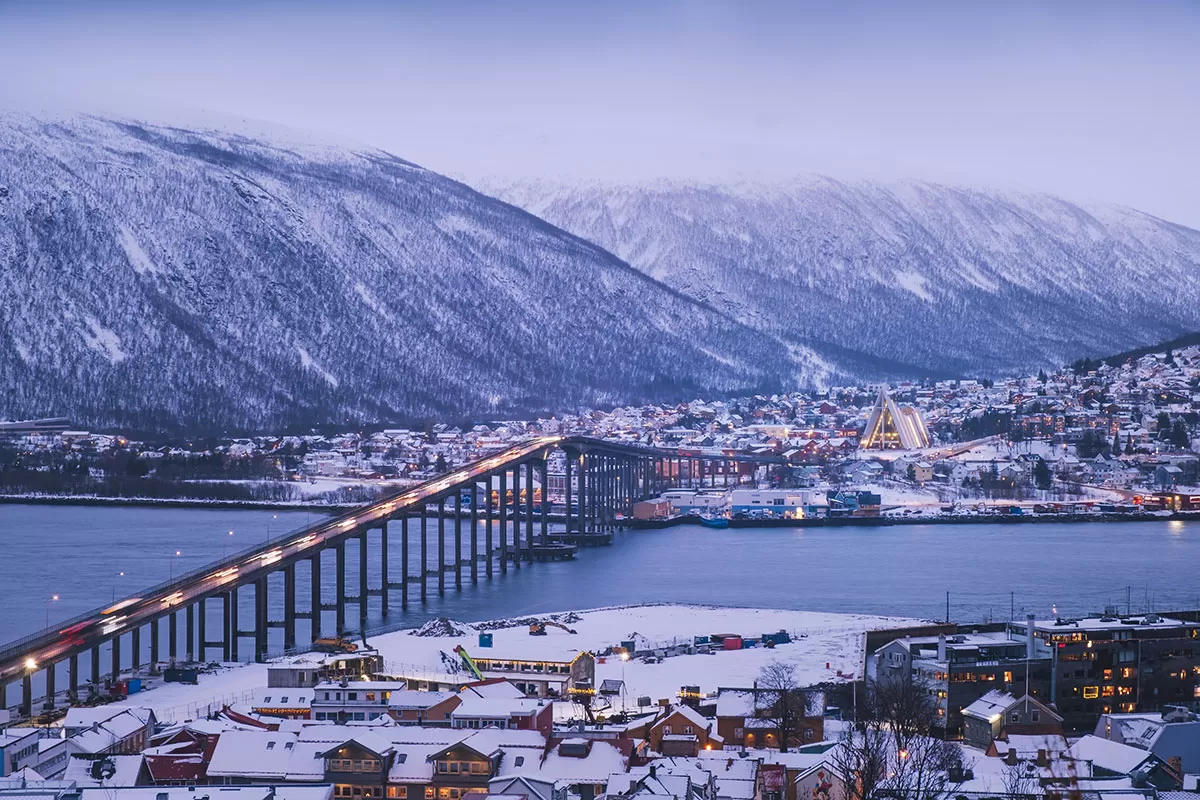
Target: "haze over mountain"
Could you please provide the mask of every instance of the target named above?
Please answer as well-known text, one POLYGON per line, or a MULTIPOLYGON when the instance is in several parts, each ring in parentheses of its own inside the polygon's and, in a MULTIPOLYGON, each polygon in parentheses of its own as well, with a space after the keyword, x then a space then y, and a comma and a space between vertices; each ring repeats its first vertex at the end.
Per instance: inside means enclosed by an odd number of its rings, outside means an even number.
POLYGON ((1034 369, 1156 342, 1200 327, 1200 232, 1120 206, 1086 207, 1048 195, 1004 193, 921 183, 873 184, 816 177, 781 185, 711 185, 681 182, 561 185, 539 182, 495 184, 486 190, 607 249, 650 276, 773 336, 837 345, 937 372, 974 374, 1034 369))
POLYGON ((511 414, 794 386, 864 371, 859 363, 765 336, 650 279, 601 249, 497 200, 384 152, 258 140, 242 134, 193 131, 88 117, 42 119, 10 114, 0 122, 0 417, 68 415, 80 425, 203 430, 238 428, 260 430, 320 423, 385 422, 511 414))

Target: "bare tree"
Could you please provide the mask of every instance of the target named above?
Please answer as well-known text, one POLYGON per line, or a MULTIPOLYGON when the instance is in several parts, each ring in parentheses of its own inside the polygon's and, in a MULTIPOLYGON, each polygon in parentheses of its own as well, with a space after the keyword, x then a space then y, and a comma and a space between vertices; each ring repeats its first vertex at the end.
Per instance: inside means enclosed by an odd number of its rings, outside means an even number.
POLYGON ((962 752, 958 745, 922 732, 911 737, 904 747, 896 749, 892 763, 892 773, 887 782, 887 787, 894 796, 906 800, 939 800, 963 782, 962 752))
POLYGON ((794 738, 807 714, 807 697, 800 685, 793 665, 774 661, 764 666, 760 672, 755 695, 756 717, 774 722, 777 729, 780 752, 787 753, 790 740, 794 738))
POLYGON ((872 724, 862 725, 860 730, 849 728, 843 732, 838 745, 830 751, 830 765, 843 781, 845 785, 845 800, 871 800, 888 774, 889 754, 894 748, 890 735, 880 726, 872 724))
POLYGON ((937 698, 935 694, 925 682, 911 677, 877 681, 868 687, 867 704, 870 717, 884 722, 894 737, 897 748, 903 749, 912 738, 930 734, 939 723, 937 698))
POLYGON ((1009 800, 1027 800, 1038 795, 1040 787, 1036 769, 1029 762, 1008 764, 1002 774, 1002 780, 1005 792, 1005 797, 1009 800))
POLYGON ((938 800, 963 782, 964 772, 961 748, 936 734, 939 721, 935 696, 923 682, 906 679, 869 682, 857 729, 844 737, 832 759, 846 783, 849 800, 869 800, 880 795, 904 800, 938 800))

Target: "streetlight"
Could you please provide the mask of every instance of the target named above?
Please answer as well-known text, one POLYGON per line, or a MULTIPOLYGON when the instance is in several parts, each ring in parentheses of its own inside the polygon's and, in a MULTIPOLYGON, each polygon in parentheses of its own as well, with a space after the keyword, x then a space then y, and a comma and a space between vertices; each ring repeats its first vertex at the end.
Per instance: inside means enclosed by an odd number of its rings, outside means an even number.
POLYGON ((227 557, 227 553, 228 539, 234 535, 234 530, 228 530, 227 537, 223 545, 222 556, 222 561, 227 557))
POLYGON ((173 582, 173 573, 174 557, 180 557, 182 554, 180 550, 175 550, 173 556, 169 560, 169 568, 170 582, 173 582))
POLYGON ((47 629, 50 627, 49 620, 50 604, 59 600, 59 594, 55 594, 44 600, 45 612, 45 626, 47 629))
MULTIPOLYGON (((270 519, 267 523, 267 542, 269 543, 271 539, 271 522, 270 519)), ((277 514, 272 514, 271 520, 277 520, 277 514)))
MULTIPOLYGON (((117 588, 117 582, 118 581, 114 580, 112 590, 112 601, 115 605, 116 600, 117 588)), ((125 576, 125 571, 121 571, 116 574, 117 579, 125 576)))

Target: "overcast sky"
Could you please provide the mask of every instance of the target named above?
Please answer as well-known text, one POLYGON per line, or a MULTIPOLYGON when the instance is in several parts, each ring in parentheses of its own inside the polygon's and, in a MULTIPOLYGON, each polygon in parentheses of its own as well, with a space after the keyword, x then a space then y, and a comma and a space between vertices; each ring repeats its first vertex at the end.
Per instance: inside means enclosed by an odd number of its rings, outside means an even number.
POLYGON ((194 109, 244 116, 375 145, 460 178, 773 179, 814 172, 846 177, 914 178, 1048 190, 1078 200, 1123 203, 1200 228, 1200 5, 1196 2, 873 2, 655 2, 651 0, 430 0, 426 2, 205 3, 0 0, 0 101, 11 107, 98 110, 168 119, 194 109))

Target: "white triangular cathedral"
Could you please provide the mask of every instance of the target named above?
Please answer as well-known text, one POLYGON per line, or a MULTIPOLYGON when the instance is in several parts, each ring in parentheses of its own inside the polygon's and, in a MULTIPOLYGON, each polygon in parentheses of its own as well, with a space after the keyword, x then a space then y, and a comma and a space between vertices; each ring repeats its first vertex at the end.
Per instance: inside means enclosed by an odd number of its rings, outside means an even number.
POLYGON ((879 395, 867 422, 860 444, 861 449, 920 449, 930 446, 930 439, 928 431, 920 414, 916 409, 908 406, 900 407, 888 394, 885 387, 880 389, 879 395))

